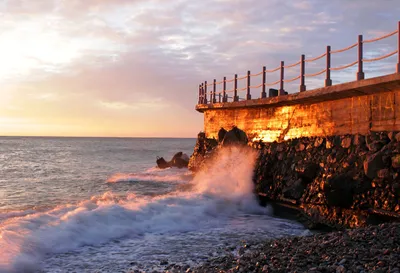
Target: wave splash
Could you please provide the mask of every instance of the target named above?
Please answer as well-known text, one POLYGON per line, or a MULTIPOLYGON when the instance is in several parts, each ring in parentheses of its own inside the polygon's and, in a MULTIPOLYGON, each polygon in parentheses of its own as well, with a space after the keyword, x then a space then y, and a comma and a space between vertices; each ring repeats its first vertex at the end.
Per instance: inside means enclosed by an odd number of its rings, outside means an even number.
POLYGON ((232 147, 220 151, 207 167, 198 173, 191 182, 193 186, 191 191, 181 192, 177 191, 163 196, 151 197, 145 197, 130 193, 123 197, 116 196, 111 192, 107 192, 100 196, 95 196, 88 200, 79 203, 60 206, 50 210, 11 218, 2 222, 0 228, 0 272, 34 272, 41 269, 41 262, 46 255, 72 251, 87 245, 95 246, 109 242, 115 239, 128 238, 143 238, 147 234, 154 234, 177 233, 202 230, 224 225, 233 217, 245 214, 268 214, 268 209, 259 207, 253 194, 252 174, 257 153, 246 147, 232 147))

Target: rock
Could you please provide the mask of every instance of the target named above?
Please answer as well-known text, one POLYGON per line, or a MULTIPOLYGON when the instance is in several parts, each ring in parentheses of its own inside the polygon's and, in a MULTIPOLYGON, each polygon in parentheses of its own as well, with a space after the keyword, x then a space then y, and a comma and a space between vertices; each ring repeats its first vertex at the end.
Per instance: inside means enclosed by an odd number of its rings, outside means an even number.
POLYGON ((283 194, 285 198, 289 198, 293 199, 298 200, 302 197, 303 193, 306 188, 305 182, 304 184, 301 178, 300 178, 293 183, 288 185, 283 191, 283 194))
POLYGON ((158 168, 163 169, 170 167, 169 163, 162 157, 158 157, 157 156, 156 161, 158 168))
POLYGON ((398 154, 396 155, 391 158, 392 166, 392 167, 396 169, 399 168, 400 168, 400 154, 398 154))
POLYGON ((400 142, 400 132, 396 134, 395 137, 394 137, 397 142, 400 142))
POLYGON ((183 152, 179 152, 175 154, 171 160, 167 162, 163 157, 157 157, 156 164, 157 162, 157 166, 161 169, 164 169, 169 167, 173 167, 182 168, 188 167, 189 159, 188 155, 181 153, 183 152))
POLYGON ((300 176, 304 179, 307 184, 313 181, 314 179, 317 175, 320 168, 319 164, 315 163, 309 163, 304 169, 304 171, 299 173, 300 176))
POLYGON ((357 133, 354 137, 353 142, 353 144, 357 146, 361 146, 361 145, 365 144, 365 136, 358 134, 357 133))
POLYGON ((304 151, 305 147, 305 145, 303 143, 299 142, 298 142, 295 148, 295 149, 298 153, 300 151, 304 151))
POLYGON ((336 267, 336 273, 346 273, 346 268, 342 265, 340 265, 336 267))
POLYGON ((218 141, 220 144, 223 140, 227 132, 222 126, 218 132, 218 141))
POLYGON ((248 143, 248 139, 246 133, 235 126, 231 130, 226 133, 223 139, 222 144, 223 146, 235 144, 246 144, 248 143))
POLYGON ((218 146, 218 144, 217 140, 213 139, 206 138, 206 136, 204 132, 200 132, 198 135, 195 147, 194 146, 194 151, 192 155, 189 160, 188 168, 192 171, 196 171, 200 169, 204 161, 208 154, 212 153, 214 149, 218 146))
POLYGON ((341 142, 341 146, 346 149, 350 147, 352 143, 352 141, 351 137, 346 137, 344 138, 343 138, 341 142))
POLYGON ((355 186, 354 180, 349 175, 343 174, 334 177, 330 179, 325 183, 324 188, 324 192, 326 196, 326 201, 329 206, 345 208, 349 208, 353 202, 353 190, 355 186))
POLYGON ((367 148, 372 152, 376 152, 380 150, 384 147, 384 143, 383 143, 380 141, 374 141, 370 143, 367 143, 367 148))
POLYGON ((328 140, 326 140, 326 143, 325 148, 328 149, 332 149, 333 148, 333 144, 332 141, 328 140))
POLYGON ((367 157, 364 161, 363 165, 365 174, 368 178, 373 179, 377 176, 377 172, 385 167, 382 157, 382 153, 381 152, 377 152, 377 153, 367 156, 367 157))
POLYGON ((396 141, 395 137, 396 135, 396 133, 392 131, 387 134, 387 135, 391 142, 392 141, 396 141))
POLYGON ((382 178, 387 178, 390 176, 390 172, 389 169, 382 169, 378 171, 377 174, 378 177, 384 179, 382 178))
POLYGON ((177 152, 173 157, 171 161, 171 165, 172 167, 183 168, 187 167, 189 162, 189 157, 185 154, 181 153, 183 152, 177 152))
POLYGON ((315 139, 314 146, 316 148, 320 147, 323 143, 324 143, 325 139, 320 137, 318 137, 315 139))

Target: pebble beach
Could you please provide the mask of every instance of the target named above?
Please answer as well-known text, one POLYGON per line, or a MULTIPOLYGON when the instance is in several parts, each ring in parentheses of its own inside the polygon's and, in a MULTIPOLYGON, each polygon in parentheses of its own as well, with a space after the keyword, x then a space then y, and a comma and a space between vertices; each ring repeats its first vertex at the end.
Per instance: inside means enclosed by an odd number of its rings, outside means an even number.
POLYGON ((217 258, 211 259, 199 267, 193 268, 186 266, 172 264, 165 267, 165 272, 196 272, 201 273, 218 272, 222 273, 235 272, 333 272, 341 273, 362 272, 391 272, 396 273, 400 272, 400 223, 386 223, 384 224, 355 229, 333 232, 302 237, 287 237, 254 244, 244 243, 235 254, 217 258))

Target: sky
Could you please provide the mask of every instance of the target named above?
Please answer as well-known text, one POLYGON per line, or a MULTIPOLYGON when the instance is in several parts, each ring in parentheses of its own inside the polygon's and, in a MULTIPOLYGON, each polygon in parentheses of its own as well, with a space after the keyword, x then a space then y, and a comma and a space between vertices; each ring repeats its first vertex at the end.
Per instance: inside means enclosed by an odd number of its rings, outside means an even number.
MULTIPOLYGON (((359 34, 363 34, 365 39, 374 38, 396 30, 400 15, 400 0, 201 0, 0 0, 0 135, 37 136, 165 137, 195 137, 203 128, 203 115, 195 111, 199 84, 204 81, 221 80, 225 75, 229 80, 236 73, 241 77, 249 70, 257 74, 264 65, 269 69, 277 67, 282 60, 287 64, 296 63, 303 53, 310 59, 325 52, 327 45, 339 49, 355 43, 359 34)), ((364 50, 366 59, 380 56, 397 49, 396 36, 367 45, 364 50)), ((396 56, 365 66, 366 78, 395 72, 396 56)), ((356 48, 345 53, 332 56, 332 67, 343 65, 356 61, 356 48)), ((333 83, 355 81, 356 67, 332 73, 333 83)), ((306 64, 306 73, 313 73, 325 68, 322 60, 306 64)), ((323 75, 306 81, 307 90, 323 86, 323 75)), ((289 93, 298 92, 298 82, 284 86, 289 93)), ((286 70, 286 77, 296 77, 299 72, 295 68, 286 70)), ((270 74, 267 81, 274 81, 279 76, 270 74)), ((260 91, 252 90, 255 99, 260 91)))

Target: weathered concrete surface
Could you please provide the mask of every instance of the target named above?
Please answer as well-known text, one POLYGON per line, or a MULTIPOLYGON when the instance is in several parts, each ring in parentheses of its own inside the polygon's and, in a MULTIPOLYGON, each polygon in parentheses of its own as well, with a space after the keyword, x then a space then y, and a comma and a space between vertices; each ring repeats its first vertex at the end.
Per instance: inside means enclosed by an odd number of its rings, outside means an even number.
POLYGON ((302 137, 353 134, 366 134, 370 131, 400 131, 400 73, 332 86, 284 96, 227 103, 218 103, 206 105, 197 105, 196 109, 204 114, 204 129, 207 138, 217 138, 218 130, 222 127, 226 129, 236 126, 244 130, 251 140, 261 139, 268 142, 285 140, 302 137))

